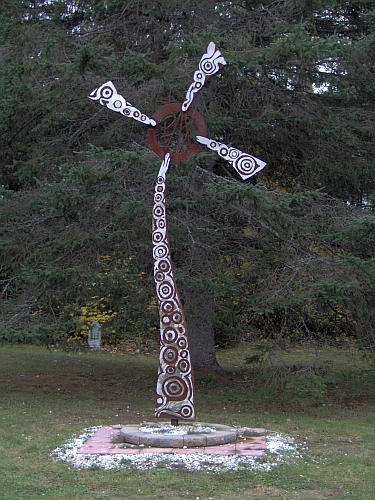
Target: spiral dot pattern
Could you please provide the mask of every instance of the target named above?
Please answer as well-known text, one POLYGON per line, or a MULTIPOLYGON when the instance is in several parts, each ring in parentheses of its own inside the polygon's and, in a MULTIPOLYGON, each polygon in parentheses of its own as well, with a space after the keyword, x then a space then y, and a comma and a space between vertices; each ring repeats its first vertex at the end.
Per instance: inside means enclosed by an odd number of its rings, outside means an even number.
POLYGON ((193 394, 192 371, 186 324, 178 292, 173 273, 167 227, 165 200, 165 186, 166 174, 169 164, 169 155, 167 155, 162 164, 159 172, 155 189, 153 213, 153 232, 152 236, 154 264, 154 275, 159 306, 160 322, 160 343, 159 372, 157 386, 157 406, 155 412, 156 417, 184 419, 195 419, 195 411, 193 394))

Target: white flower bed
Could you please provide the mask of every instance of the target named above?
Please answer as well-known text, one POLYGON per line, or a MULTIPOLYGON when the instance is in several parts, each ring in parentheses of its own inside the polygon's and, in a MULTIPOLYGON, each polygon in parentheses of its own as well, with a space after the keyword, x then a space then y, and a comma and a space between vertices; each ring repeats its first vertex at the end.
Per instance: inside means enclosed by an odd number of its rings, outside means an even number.
POLYGON ((85 455, 75 453, 100 427, 93 427, 83 431, 79 438, 73 437, 61 447, 56 448, 51 455, 55 460, 64 461, 79 469, 100 468, 107 470, 148 470, 156 467, 171 468, 182 468, 194 471, 202 470, 209 472, 234 471, 245 468, 249 468, 255 471, 269 471, 281 462, 286 462, 301 456, 294 439, 284 435, 268 432, 266 438, 268 456, 256 458, 247 456, 230 455, 226 456, 219 455, 197 454, 137 454, 85 455))

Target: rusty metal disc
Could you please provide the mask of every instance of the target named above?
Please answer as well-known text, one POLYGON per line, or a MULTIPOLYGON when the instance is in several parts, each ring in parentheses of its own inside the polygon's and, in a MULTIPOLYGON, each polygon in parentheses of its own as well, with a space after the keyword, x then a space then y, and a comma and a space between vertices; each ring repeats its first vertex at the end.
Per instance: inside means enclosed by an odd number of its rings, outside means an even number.
POLYGON ((188 160, 197 154, 201 149, 201 145, 194 140, 197 135, 206 136, 206 125, 201 114, 191 107, 183 113, 180 103, 171 103, 163 106, 156 111, 152 118, 156 121, 157 125, 148 129, 148 140, 150 147, 159 157, 164 159, 165 155, 170 152, 172 162, 177 163, 188 160))

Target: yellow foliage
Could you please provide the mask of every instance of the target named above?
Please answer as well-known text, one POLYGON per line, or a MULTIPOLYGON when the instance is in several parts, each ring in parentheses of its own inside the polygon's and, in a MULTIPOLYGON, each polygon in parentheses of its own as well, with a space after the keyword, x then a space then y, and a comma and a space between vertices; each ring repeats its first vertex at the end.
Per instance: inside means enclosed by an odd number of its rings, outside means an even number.
POLYGON ((243 228, 242 232, 244 237, 248 238, 252 238, 254 234, 254 230, 251 226, 247 226, 243 228))
POLYGON ((92 322, 97 321, 101 325, 112 319, 118 312, 106 308, 106 299, 94 296, 92 299, 96 299, 90 302, 81 308, 81 314, 79 318, 81 324, 80 333, 83 334, 87 334, 88 328, 92 322))
POLYGON ((226 255, 220 257, 221 262, 230 263, 232 260, 231 256, 224 256, 226 255))

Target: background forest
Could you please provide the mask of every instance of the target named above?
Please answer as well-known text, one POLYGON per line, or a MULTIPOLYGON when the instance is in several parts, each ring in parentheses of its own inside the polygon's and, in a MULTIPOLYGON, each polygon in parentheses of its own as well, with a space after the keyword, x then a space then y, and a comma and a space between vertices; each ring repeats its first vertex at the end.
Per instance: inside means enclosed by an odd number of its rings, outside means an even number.
POLYGON ((2 0, 0 8, 0 296, 0 339, 4 342, 28 342, 48 345, 83 340, 93 319, 102 324, 106 344, 140 347, 158 343, 158 313, 152 274, 151 217, 154 183, 161 161, 148 147, 146 127, 87 100, 87 95, 107 80, 112 80, 121 94, 150 117, 163 104, 182 101, 201 56, 211 39, 217 44, 229 64, 199 93, 193 105, 206 119, 208 134, 266 161, 269 166, 250 183, 243 184, 226 162, 207 150, 186 163, 172 165, 168 180, 169 231, 178 285, 187 310, 188 325, 209 343, 224 347, 245 338, 280 345, 289 342, 352 342, 371 355, 375 347, 374 183, 375 133, 375 1, 240 0, 216 2, 207 0, 47 1, 2 0))

